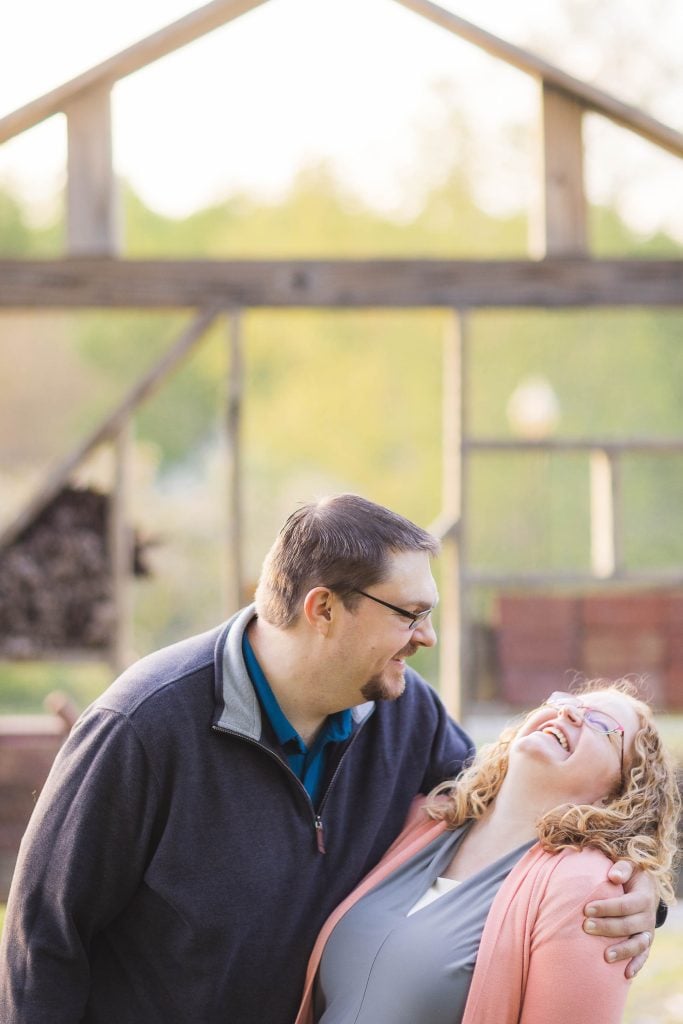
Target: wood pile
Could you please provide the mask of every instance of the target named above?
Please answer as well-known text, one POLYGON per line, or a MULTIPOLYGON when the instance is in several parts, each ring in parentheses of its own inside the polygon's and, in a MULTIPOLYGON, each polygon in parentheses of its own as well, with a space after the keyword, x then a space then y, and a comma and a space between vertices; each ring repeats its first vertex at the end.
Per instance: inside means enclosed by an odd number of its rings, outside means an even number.
MULTIPOLYGON (((110 497, 93 489, 67 486, 6 549, 0 551, 0 656, 15 659, 42 657, 52 652, 106 650, 111 644, 115 618, 110 567, 108 529, 110 497)), ((132 545, 131 572, 139 576, 149 575, 144 555, 150 542, 141 540, 136 534, 132 545)))

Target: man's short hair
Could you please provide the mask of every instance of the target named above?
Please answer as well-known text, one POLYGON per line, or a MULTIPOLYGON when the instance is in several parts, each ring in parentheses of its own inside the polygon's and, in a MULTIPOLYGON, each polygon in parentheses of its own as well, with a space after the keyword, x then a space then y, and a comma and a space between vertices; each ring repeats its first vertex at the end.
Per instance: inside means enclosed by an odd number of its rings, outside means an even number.
POLYGON ((408 520, 386 508, 354 494, 342 494, 324 498, 314 503, 306 504, 289 516, 264 561, 255 597, 258 616, 283 629, 293 625, 300 613, 305 595, 315 586, 326 586, 339 595, 347 608, 352 608, 359 598, 353 591, 366 589, 386 577, 390 555, 397 552, 420 550, 436 556, 440 546, 435 537, 408 520))

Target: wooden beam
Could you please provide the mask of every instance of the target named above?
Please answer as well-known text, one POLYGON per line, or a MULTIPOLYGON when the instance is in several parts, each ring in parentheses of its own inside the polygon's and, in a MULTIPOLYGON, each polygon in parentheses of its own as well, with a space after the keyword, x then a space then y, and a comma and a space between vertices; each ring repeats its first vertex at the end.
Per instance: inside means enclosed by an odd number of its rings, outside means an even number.
POLYGON ((600 89, 576 78, 527 50, 507 42, 428 0, 395 0, 401 5, 522 71, 548 83, 588 109, 603 115, 675 155, 683 157, 683 134, 671 128, 632 105, 624 103, 600 89))
POLYGON ((583 107, 568 95, 543 82, 542 94, 543 227, 540 246, 533 250, 538 256, 578 256, 588 254, 587 208, 584 187, 582 125, 583 107))
POLYGON ((58 494, 73 472, 91 452, 104 442, 112 439, 117 435, 137 407, 156 390, 166 376, 178 365, 205 333, 219 312, 215 309, 210 309, 199 314, 183 333, 177 343, 136 383, 119 404, 87 438, 47 475, 38 491, 23 509, 0 534, 0 549, 10 544, 47 504, 58 494))
POLYGON ((590 513, 591 535, 591 568, 594 575, 600 577, 611 577, 623 569, 621 517, 621 484, 620 461, 614 454, 595 449, 590 456, 590 513))
POLYGON ((458 522, 458 531, 449 531, 443 541, 440 562, 439 688, 441 697, 452 716, 462 721, 465 709, 468 629, 463 579, 466 534, 463 517, 465 481, 462 443, 466 430, 466 343, 467 321, 465 315, 454 310, 448 322, 443 344, 442 421, 442 506, 441 521, 458 522))
POLYGON ((494 452, 526 451, 531 452, 590 452, 594 450, 600 450, 613 455, 626 452, 630 454, 634 453, 656 455, 674 454, 683 452, 683 437, 653 438, 635 436, 619 438, 589 437, 578 438, 513 439, 509 438, 481 437, 468 439, 463 443, 469 451, 494 452))
POLYGON ((120 249, 117 188, 113 168, 110 88, 103 87, 82 95, 70 103, 67 109, 68 148, 67 201, 67 251, 72 255, 115 256, 120 249))
POLYGON ((464 308, 683 306, 683 260, 568 259, 477 261, 388 259, 377 260, 153 261, 82 260, 0 261, 0 308, 26 309, 79 307, 168 309, 220 305, 224 307, 415 308, 437 307, 464 308))
POLYGON ((562 587, 573 588, 596 587, 609 584, 613 590, 617 585, 651 587, 683 587, 683 565, 664 569, 617 571, 612 575, 599 577, 578 571, 563 571, 515 572, 471 570, 467 573, 466 582, 470 585, 500 589, 507 587, 518 589, 530 589, 551 587, 558 588, 562 587))
POLYGON ((262 4, 268 0, 214 0, 136 43, 48 93, 0 119, 0 144, 68 107, 76 98, 94 89, 109 88, 115 82, 135 72, 262 4))

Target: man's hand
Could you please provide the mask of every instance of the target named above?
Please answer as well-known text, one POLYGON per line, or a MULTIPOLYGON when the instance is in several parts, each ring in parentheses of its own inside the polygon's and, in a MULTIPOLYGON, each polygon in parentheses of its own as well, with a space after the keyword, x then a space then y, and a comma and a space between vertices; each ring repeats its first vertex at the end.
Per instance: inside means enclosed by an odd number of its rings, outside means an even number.
POLYGON ((653 880, 647 872, 634 869, 631 863, 619 860, 609 870, 608 877, 612 882, 624 884, 624 896, 591 902, 584 909, 584 930, 591 934, 627 939, 606 949, 604 958, 610 962, 628 959, 625 971, 626 978, 633 978, 647 960, 654 933, 656 913, 658 901, 653 880))

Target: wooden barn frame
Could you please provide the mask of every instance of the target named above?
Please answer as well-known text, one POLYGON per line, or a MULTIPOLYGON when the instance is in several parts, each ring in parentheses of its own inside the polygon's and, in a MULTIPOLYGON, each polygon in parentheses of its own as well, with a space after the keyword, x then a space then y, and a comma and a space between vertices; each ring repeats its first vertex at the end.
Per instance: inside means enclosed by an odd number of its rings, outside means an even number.
POLYGON ((115 82, 262 4, 268 0, 215 0, 0 120, 0 144, 59 112, 66 114, 68 131, 67 256, 50 260, 0 260, 0 309, 90 308, 195 309, 196 317, 171 351, 145 376, 101 426, 46 479, 34 498, 0 537, 0 546, 8 544, 56 494, 83 459, 100 443, 114 442, 118 457, 111 528, 117 627, 111 658, 118 666, 127 660, 126 590, 130 559, 125 527, 126 470, 130 420, 137 407, 200 339, 217 316, 228 314, 231 373, 227 395, 231 498, 228 520, 233 606, 237 605, 241 588, 240 410, 242 397, 241 311, 256 308, 441 308, 453 311, 444 345, 444 455, 442 515, 433 527, 444 540, 441 647, 441 692, 452 713, 461 716, 467 651, 464 614, 467 587, 485 583, 534 587, 541 583, 683 583, 683 568, 666 573, 630 574, 623 563, 620 540, 619 461, 625 452, 645 450, 660 453, 683 451, 683 438, 659 442, 644 437, 621 441, 593 438, 571 441, 473 440, 469 434, 466 396, 468 311, 492 308, 680 307, 683 303, 683 260, 594 259, 589 256, 583 161, 582 118, 587 111, 597 113, 679 157, 683 155, 683 135, 629 105, 426 0, 395 1, 538 80, 540 86, 543 157, 542 258, 521 260, 346 259, 333 260, 128 260, 120 258, 112 152, 110 95, 115 82), (583 575, 483 574, 468 570, 466 516, 467 458, 478 450, 585 451, 592 452, 592 573, 583 575))

